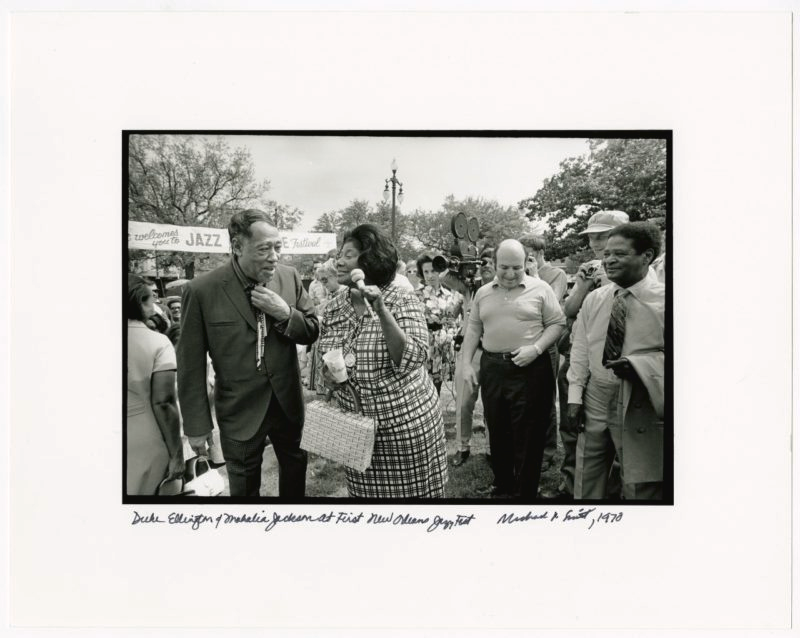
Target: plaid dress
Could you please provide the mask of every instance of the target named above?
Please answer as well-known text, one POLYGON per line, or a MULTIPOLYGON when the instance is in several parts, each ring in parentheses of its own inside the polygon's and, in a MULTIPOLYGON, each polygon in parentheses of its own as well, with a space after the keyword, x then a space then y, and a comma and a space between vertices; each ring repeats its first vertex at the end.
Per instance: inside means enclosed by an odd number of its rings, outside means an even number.
MULTIPOLYGON (((362 473, 347 467, 348 492, 351 497, 392 498, 442 497, 447 479, 446 451, 442 416, 437 394, 425 367, 428 344, 428 333, 422 307, 415 295, 391 284, 381 288, 384 302, 405 334, 407 341, 399 366, 391 360, 379 319, 368 314, 358 317, 351 303, 349 288, 337 293, 327 304, 321 326, 319 349, 322 353, 341 347, 348 367, 348 378, 360 399, 364 414, 377 420, 376 440, 371 466, 362 473)), ((336 399, 343 409, 355 411, 355 406, 348 392, 335 392, 336 399)))

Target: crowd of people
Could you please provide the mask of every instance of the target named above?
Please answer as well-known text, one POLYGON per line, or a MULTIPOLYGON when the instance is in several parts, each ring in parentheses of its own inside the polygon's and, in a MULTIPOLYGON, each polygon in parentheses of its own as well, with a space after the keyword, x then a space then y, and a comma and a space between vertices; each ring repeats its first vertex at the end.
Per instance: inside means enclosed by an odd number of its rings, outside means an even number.
POLYGON ((305 496, 307 454, 301 447, 304 418, 303 381, 320 395, 329 394, 343 411, 360 411, 377 424, 370 468, 344 470, 350 497, 389 498, 443 498, 449 474, 469 463, 475 406, 481 396, 489 442, 488 457, 494 479, 479 495, 532 501, 538 498, 659 500, 663 497, 664 430, 664 238, 655 224, 630 221, 622 211, 602 211, 592 216, 584 232, 595 258, 580 265, 571 291, 565 271, 546 262, 546 241, 538 234, 483 247, 474 283, 453 269, 436 270, 433 253, 424 253, 406 265, 387 233, 373 224, 348 229, 335 256, 314 266, 314 278, 306 291, 297 270, 281 263, 281 235, 267 214, 253 209, 234 214, 228 227, 232 253, 228 264, 187 283, 181 296, 160 304, 152 284, 134 274, 128 277, 128 369, 127 494, 155 494, 161 483, 184 472, 184 439, 194 454, 208 456, 216 427, 232 496, 258 497, 261 487, 261 463, 267 440, 272 445, 279 467, 278 497, 295 500, 305 496), (443 381, 451 381, 455 401, 457 449, 448 466, 441 399, 443 381), (541 494, 539 477, 554 463, 559 434, 564 451, 558 494, 541 494), (331 350, 341 350, 347 370, 347 383, 338 383, 322 359, 331 350), (301 377, 301 361, 309 373, 301 377))

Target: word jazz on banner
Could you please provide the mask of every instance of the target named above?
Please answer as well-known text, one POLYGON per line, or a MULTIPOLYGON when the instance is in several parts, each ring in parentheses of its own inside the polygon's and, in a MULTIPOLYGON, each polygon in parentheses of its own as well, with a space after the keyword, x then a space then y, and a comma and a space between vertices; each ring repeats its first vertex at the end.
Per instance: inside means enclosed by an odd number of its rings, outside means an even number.
MULTIPOLYGON (((128 221, 128 247, 132 249, 211 253, 230 253, 230 244, 227 229, 200 227, 179 226, 144 222, 128 221)), ((283 245, 282 252, 286 254, 323 254, 336 249, 336 235, 332 233, 287 232, 281 232, 283 245)))

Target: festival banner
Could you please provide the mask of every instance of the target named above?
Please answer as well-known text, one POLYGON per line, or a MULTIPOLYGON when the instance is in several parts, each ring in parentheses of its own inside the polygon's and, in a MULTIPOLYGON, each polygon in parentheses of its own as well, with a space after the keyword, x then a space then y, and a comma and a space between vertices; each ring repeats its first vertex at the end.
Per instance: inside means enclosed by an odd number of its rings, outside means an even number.
MULTIPOLYGON (((230 253, 230 246, 227 229, 180 226, 142 222, 128 221, 128 247, 132 249, 210 253, 230 253)), ((281 253, 286 254, 323 254, 336 249, 336 237, 334 233, 312 233, 287 231, 281 233, 283 247, 281 253)))

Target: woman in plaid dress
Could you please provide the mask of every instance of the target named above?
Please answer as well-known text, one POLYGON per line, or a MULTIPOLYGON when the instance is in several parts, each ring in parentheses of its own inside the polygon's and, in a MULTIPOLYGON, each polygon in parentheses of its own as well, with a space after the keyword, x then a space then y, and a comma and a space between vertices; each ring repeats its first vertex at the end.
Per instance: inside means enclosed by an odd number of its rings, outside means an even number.
MULTIPOLYGON (((323 318, 319 346, 321 354, 337 348, 342 349, 348 372, 348 380, 360 399, 363 412, 377 420, 376 440, 371 466, 364 473, 346 468, 350 497, 392 498, 443 497, 447 478, 446 453, 443 422, 437 394, 425 367, 428 344, 428 332, 421 305, 415 295, 392 284, 397 261, 397 252, 388 237, 376 226, 364 223, 346 235, 337 262, 337 281, 347 286, 329 301, 323 318), (351 273, 356 267, 363 270, 367 286, 361 292, 351 280, 351 273)), ((354 412, 356 408, 348 391, 334 392, 341 408, 354 412)), ((323 374, 327 382, 333 381, 323 366, 323 374)))

